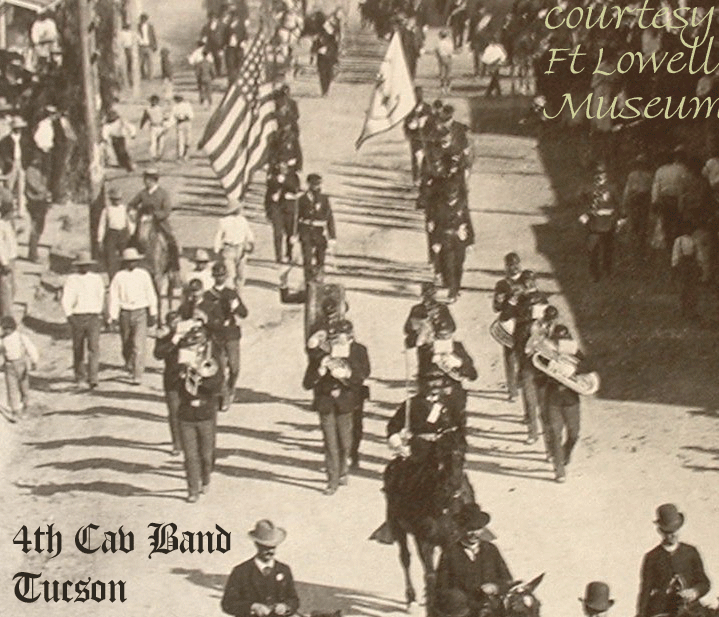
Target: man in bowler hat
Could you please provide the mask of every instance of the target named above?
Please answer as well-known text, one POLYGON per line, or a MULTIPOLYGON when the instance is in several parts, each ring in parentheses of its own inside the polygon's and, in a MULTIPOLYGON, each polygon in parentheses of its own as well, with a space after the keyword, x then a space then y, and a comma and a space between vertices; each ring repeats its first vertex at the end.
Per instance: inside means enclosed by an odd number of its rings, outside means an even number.
POLYGON ((275 555, 276 548, 286 537, 286 530, 276 526, 269 520, 264 519, 257 522, 254 529, 247 533, 256 546, 256 555, 235 567, 228 578, 221 604, 224 612, 235 617, 286 617, 295 613, 300 606, 290 567, 276 560, 275 555))
POLYGON ((583 606, 584 614, 590 617, 603 617, 614 604, 614 600, 609 598, 610 594, 609 587, 606 583, 599 581, 594 581, 587 584, 584 597, 579 599, 583 606))
POLYGON ((660 614, 676 615, 682 605, 696 602, 709 592, 710 584, 705 572, 701 558, 696 548, 690 545, 680 542, 678 532, 683 525, 685 518, 675 504, 667 503, 657 507, 655 524, 662 539, 660 544, 645 555, 642 566, 640 591, 638 600, 637 617, 649 617, 660 614))
POLYGON ((482 510, 476 503, 463 505, 459 518, 463 534, 460 540, 444 548, 437 571, 437 595, 445 593, 450 589, 458 589, 466 594, 470 608, 474 614, 490 597, 503 594, 510 588, 513 580, 506 564, 497 547, 490 541, 496 537, 486 528, 491 519, 490 515, 482 510))

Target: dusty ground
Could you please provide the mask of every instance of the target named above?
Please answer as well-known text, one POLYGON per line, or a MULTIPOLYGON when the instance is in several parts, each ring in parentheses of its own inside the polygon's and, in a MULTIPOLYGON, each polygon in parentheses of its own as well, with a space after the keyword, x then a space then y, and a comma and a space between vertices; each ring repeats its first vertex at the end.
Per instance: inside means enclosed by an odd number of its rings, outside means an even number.
MULTIPOLYGON (((332 499, 322 496, 321 433, 300 382, 304 366, 300 309, 279 306, 271 257, 270 234, 259 207, 259 185, 251 192, 249 214, 259 240, 245 295, 250 314, 244 329, 240 403, 219 418, 217 465, 210 494, 195 505, 188 505, 181 461, 170 456, 158 364, 152 362, 146 387, 132 390, 122 375, 116 336, 104 334, 102 386, 93 395, 72 392, 68 340, 31 332, 42 345, 44 359, 33 385, 38 391, 35 415, 16 426, 1 426, 3 485, 0 609, 4 614, 29 615, 66 610, 75 615, 217 615, 226 575, 253 550, 245 535, 259 517, 271 517, 290 533, 278 556, 292 566, 305 610, 343 608, 348 615, 400 614, 404 588, 395 549, 366 541, 383 516, 380 476, 388 455, 383 438, 384 422, 405 394, 401 326, 426 270, 421 218, 413 209, 407 148, 398 130, 371 141, 357 154, 353 149, 380 49, 367 35, 349 42, 341 76, 328 99, 317 98, 316 76, 310 70, 296 82, 307 171, 321 170, 337 211, 339 242, 333 277, 345 284, 358 338, 369 347, 373 368, 361 472, 332 499), (128 600, 123 604, 23 605, 14 598, 12 576, 19 571, 41 573, 47 579, 126 580, 128 600), (233 534, 230 553, 155 555, 149 560, 148 524, 173 522, 182 530, 206 531, 218 524, 233 534), (135 532, 135 550, 128 554, 81 555, 73 546, 75 530, 88 523, 135 532), (51 523, 64 534, 62 554, 24 556, 11 540, 23 523, 32 529, 51 523)), ((657 504, 675 500, 688 518, 683 538, 700 547, 710 579, 719 577, 719 459, 715 385, 716 335, 695 336, 687 346, 682 330, 663 332, 677 346, 632 354, 639 342, 611 300, 613 286, 636 287, 636 272, 622 268, 613 283, 597 288, 585 283, 581 238, 558 200, 557 174, 532 136, 492 132, 494 108, 476 100, 471 78, 461 77, 454 103, 463 119, 485 110, 489 119, 475 136, 477 158, 471 180, 471 206, 478 242, 467 261, 466 290, 452 309, 460 326, 459 335, 478 364, 480 379, 471 388, 469 475, 514 576, 525 579, 547 572, 538 593, 546 616, 578 613, 577 599, 589 579, 607 579, 617 601, 613 614, 633 615, 641 556, 658 541, 651 521, 657 504), (582 435, 565 485, 557 485, 538 446, 525 446, 520 406, 504 402, 499 348, 488 335, 491 290, 500 272, 502 255, 515 248, 539 275, 542 284, 592 354, 595 315, 604 315, 615 341, 614 352, 597 354, 598 370, 623 386, 583 402, 582 435), (681 374, 699 344, 706 355, 706 370, 681 374), (668 398, 679 386, 682 398, 668 398), (652 378, 638 379, 640 369, 652 378)), ((200 152, 186 165, 162 163, 163 183, 173 191, 177 205, 175 221, 183 247, 210 246, 222 196, 200 152)), ((157 0, 150 9, 159 30, 177 50, 191 41, 201 22, 200 8, 157 0)), ((61 232, 57 212, 47 242, 68 246, 80 237, 82 211, 74 210, 72 231, 61 232)), ((429 55, 420 62, 420 82, 434 89, 435 64, 429 55)), ((140 185, 138 173, 116 181, 129 193, 140 185)), ((637 301, 653 312, 656 304, 639 289, 637 301)), ((139 163, 146 157, 146 136, 135 144, 139 163)), ((669 291, 658 289, 661 306, 674 302, 669 291)), ((188 73, 177 78, 181 90, 193 87, 188 73)), ((139 120, 139 106, 127 105, 128 117, 139 120)), ((468 71, 469 58, 461 57, 458 72, 468 71)))

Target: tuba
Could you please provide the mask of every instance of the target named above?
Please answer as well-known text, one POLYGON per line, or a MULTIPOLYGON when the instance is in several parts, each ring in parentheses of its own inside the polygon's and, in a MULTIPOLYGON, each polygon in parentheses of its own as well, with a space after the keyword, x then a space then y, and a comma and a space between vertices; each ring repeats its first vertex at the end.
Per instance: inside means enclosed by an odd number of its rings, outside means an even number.
POLYGON ((567 353, 563 353, 549 341, 545 340, 537 343, 532 359, 532 362, 535 368, 577 393, 581 395, 593 395, 599 390, 600 380, 598 373, 594 372, 582 374, 577 374, 577 366, 579 361, 577 357, 567 353))

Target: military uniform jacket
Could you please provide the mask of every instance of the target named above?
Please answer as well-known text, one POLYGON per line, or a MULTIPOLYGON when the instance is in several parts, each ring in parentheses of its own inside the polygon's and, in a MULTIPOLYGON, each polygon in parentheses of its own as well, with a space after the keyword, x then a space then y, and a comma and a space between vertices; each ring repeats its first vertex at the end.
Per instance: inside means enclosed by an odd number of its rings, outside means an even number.
POLYGON ((669 599, 666 592, 671 580, 675 574, 680 575, 688 588, 693 588, 697 591, 700 599, 709 592, 710 584, 705 572, 701 558, 696 548, 684 543, 680 543, 672 554, 659 545, 645 555, 641 572, 641 586, 638 600, 637 617, 650 617, 656 614, 666 612, 669 599))
POLYGON ((298 210, 300 235, 309 236, 316 239, 318 233, 331 239, 336 239, 336 234, 334 220, 332 210, 327 196, 323 194, 316 196, 308 191, 300 196, 298 202, 298 210))
POLYGON ((435 302, 430 306, 420 302, 411 309, 404 326, 405 340, 405 346, 409 348, 416 347, 419 331, 415 329, 413 321, 428 319, 433 327, 435 323, 441 322, 450 324, 453 331, 456 327, 455 322, 447 305, 440 302, 435 302))
MULTIPOLYGON (((472 359, 461 342, 453 341, 453 355, 457 356, 461 361, 461 365, 453 373, 471 381, 477 379, 478 375, 472 359)), ((434 351, 433 345, 427 344, 419 347, 417 351, 418 359, 418 376, 420 380, 437 366, 433 362, 434 351)), ((449 376, 453 379, 455 377, 449 376)))
POLYGON ((228 578, 221 604, 224 612, 235 617, 251 617, 251 606, 255 603, 260 603, 270 607, 279 603, 284 603, 290 608, 290 614, 295 613, 299 607, 299 601, 290 568, 285 564, 277 561, 267 574, 263 574, 259 569, 253 558, 246 561, 235 567, 228 578))
POLYGON ((214 376, 201 379, 197 393, 190 393, 186 388, 186 383, 184 379, 179 379, 179 405, 178 416, 181 421, 194 422, 212 420, 220 407, 220 399, 224 378, 222 371, 218 370, 214 376))
POLYGON ((156 221, 163 221, 169 218, 172 210, 171 201, 168 192, 159 186, 150 194, 147 189, 143 189, 134 197, 128 202, 128 207, 132 209, 138 209, 140 214, 152 214, 156 221))
POLYGON ((294 172, 289 172, 281 178, 277 175, 272 175, 268 178, 265 202, 266 212, 269 216, 272 208, 278 206, 284 210, 287 210, 296 208, 298 196, 300 192, 300 180, 298 174, 294 172))
POLYGON ((430 105, 423 101, 417 103, 404 120, 403 126, 406 137, 412 140, 420 140, 423 136, 423 131, 426 124, 431 113, 431 109, 430 105))
POLYGON ((308 355, 309 359, 302 386, 307 389, 313 389, 318 396, 331 396, 333 392, 337 393, 336 400, 340 413, 350 413, 364 397, 363 383, 370 375, 370 364, 367 349, 364 345, 353 341, 350 346, 349 354, 346 359, 351 371, 350 376, 344 382, 334 378, 329 371, 320 377, 318 370, 322 361, 328 354, 324 352, 313 350, 308 355))
POLYGON ((388 422, 387 433, 388 437, 401 431, 405 425, 405 412, 407 405, 409 408, 409 431, 414 435, 437 433, 454 427, 461 428, 463 421, 461 410, 448 399, 442 398, 436 403, 429 402, 423 395, 416 395, 409 400, 408 405, 403 403, 399 406, 394 415, 388 422))
POLYGON ((241 338, 241 329, 236 318, 246 318, 249 312, 237 292, 233 288, 223 287, 219 290, 214 287, 204 293, 203 301, 200 307, 202 309, 203 305, 207 305, 207 311, 212 315, 221 315, 220 325, 208 325, 217 340, 233 340, 241 338))
POLYGON ((178 362, 179 347, 173 343, 174 332, 170 332, 164 336, 156 338, 154 349, 154 357, 164 361, 163 380, 163 386, 166 391, 171 391, 179 389, 180 377, 180 368, 178 362))
POLYGON ((462 243, 468 246, 474 244, 474 232, 466 201, 462 198, 461 190, 453 193, 448 198, 435 200, 427 207, 428 230, 429 238, 432 243, 442 243, 446 235, 456 235, 462 243))
POLYGON ((450 589, 459 589, 466 594, 470 608, 476 612, 484 600, 486 595, 481 591, 482 584, 493 583, 498 586, 500 594, 506 592, 510 587, 513 580, 505 562, 496 546, 490 542, 480 541, 479 551, 473 562, 470 558, 461 544, 457 542, 444 549, 437 570, 437 592, 446 591, 450 589))
POLYGON ((514 305, 509 301, 520 291, 521 287, 518 281, 506 277, 497 282, 494 292, 493 301, 493 311, 500 313, 500 319, 504 321, 516 315, 516 302, 514 305))

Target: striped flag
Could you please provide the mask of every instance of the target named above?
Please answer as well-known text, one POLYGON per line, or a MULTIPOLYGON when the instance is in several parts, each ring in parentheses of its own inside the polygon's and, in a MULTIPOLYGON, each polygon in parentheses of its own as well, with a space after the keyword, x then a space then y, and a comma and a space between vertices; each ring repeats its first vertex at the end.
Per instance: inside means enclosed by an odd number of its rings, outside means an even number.
POLYGON ((266 159, 268 140, 276 129, 275 108, 272 83, 265 83, 265 56, 268 43, 266 35, 260 30, 251 45, 240 68, 238 79, 229 88, 218 107, 210 118, 198 147, 204 150, 228 197, 241 198, 248 186, 254 171, 263 165, 266 159))

